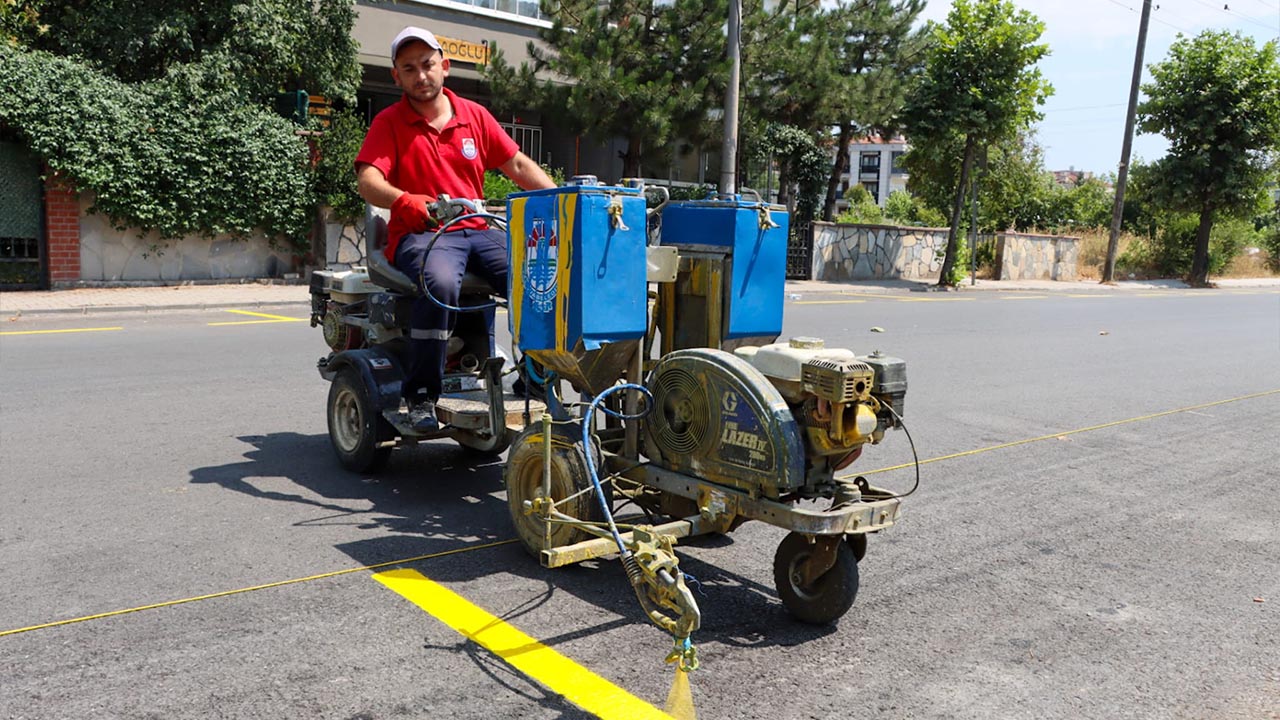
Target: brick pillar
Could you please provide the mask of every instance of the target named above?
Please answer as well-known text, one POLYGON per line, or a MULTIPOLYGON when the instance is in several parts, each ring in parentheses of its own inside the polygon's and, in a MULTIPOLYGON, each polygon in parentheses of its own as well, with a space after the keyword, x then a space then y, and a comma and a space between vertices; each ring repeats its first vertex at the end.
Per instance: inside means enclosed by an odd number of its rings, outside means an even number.
POLYGON ((45 187, 45 226, 47 261, 50 286, 73 284, 81 279, 80 237, 80 207, 78 191, 69 182, 46 170, 47 181, 45 187))

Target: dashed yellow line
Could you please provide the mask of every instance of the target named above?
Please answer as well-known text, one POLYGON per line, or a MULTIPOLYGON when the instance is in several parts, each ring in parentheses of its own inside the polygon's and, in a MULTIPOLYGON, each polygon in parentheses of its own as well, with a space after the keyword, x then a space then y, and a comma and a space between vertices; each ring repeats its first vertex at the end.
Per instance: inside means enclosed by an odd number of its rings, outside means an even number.
POLYGON ((519 671, 560 695, 574 705, 605 720, 642 720, 648 718, 669 720, 671 716, 573 661, 440 584, 411 569, 400 569, 372 575, 374 579, 391 589, 460 634, 493 653, 519 671))
POLYGON ((123 330, 123 327, 100 327, 96 328, 86 328, 43 330, 19 331, 4 331, 0 332, 0 336, 34 335, 51 334, 58 334, 111 331, 116 331, 123 330))
POLYGON ((1013 295, 1009 296, 1000 296, 1000 300, 1023 300, 1042 299, 1046 299, 1050 296, 1044 295, 1013 295))
MULTIPOLYGON (((1280 388, 1242 396, 1164 411, 1156 413, 1035 437, 922 460, 919 464, 924 465, 1037 442, 1065 437, 1163 417, 1276 394, 1280 394, 1280 388)), ((852 473, 836 477, 839 479, 879 473, 914 467, 916 463, 912 462, 868 471, 852 473)))
POLYGON ((797 305, 821 305, 844 304, 853 304, 864 303, 867 301, 862 299, 849 299, 845 300, 828 300, 806 301, 795 301, 790 304, 797 305))

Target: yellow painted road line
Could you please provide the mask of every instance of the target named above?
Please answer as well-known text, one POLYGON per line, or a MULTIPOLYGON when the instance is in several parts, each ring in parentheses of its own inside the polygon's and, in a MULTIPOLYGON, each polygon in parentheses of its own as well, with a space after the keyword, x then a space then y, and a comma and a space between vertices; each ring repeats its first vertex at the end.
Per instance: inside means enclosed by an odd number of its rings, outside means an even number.
POLYGON ((978 298, 972 297, 943 297, 941 298, 903 298, 898 301, 903 302, 922 302, 926 303, 931 302, 948 302, 973 301, 978 298))
POLYGON ((670 719, 669 715, 541 643, 523 632, 450 590, 411 569, 400 569, 372 575, 374 579, 396 592, 449 627, 498 656, 517 670, 562 696, 572 704, 605 720, 670 719))
POLYGON ((1112 294, 1100 293, 1068 293, 1066 297, 1081 298, 1106 298, 1115 297, 1112 294))
POLYGON ((302 322, 308 320, 305 318, 299 318, 241 310, 228 309, 227 312, 256 317, 267 318, 263 320, 235 321, 207 323, 208 326, 232 326, 241 325, 264 324, 287 322, 302 322))
POLYGON ((293 318, 286 320, 261 320, 235 321, 208 323, 206 324, 211 327, 232 326, 263 324, 278 324, 283 322, 300 321, 299 319, 293 318))
POLYGON ((839 292, 838 294, 843 296, 887 300, 900 300, 900 298, 887 294, 864 293, 852 292, 839 292))
POLYGON ((790 304, 797 305, 819 305, 842 304, 850 304, 865 303, 867 300, 859 299, 851 299, 847 300, 830 300, 808 301, 795 301, 790 304))
POLYGON ((1049 297, 1045 295, 1018 295, 1014 296, 1000 296, 1000 300, 1018 300, 1041 299, 1046 299, 1049 297))
POLYGON ((246 593, 339 576, 347 574, 378 569, 408 563, 490 548, 515 543, 515 538, 501 541, 477 545, 472 545, 445 551, 314 575, 192 597, 102 613, 7 630, 0 631, 0 637, 122 615, 126 614, 246 593))
POLYGON ((232 313, 271 319, 281 321, 288 321, 295 322, 308 320, 306 318, 300 318, 285 316, 257 312, 242 310, 236 310, 232 309, 226 311, 232 313))
MULTIPOLYGON (((965 457, 987 452, 1083 433, 1095 431, 1158 418, 1261 397, 1280 394, 1280 388, 1248 395, 1160 412, 1052 434, 936 457, 920 461, 921 465, 965 457)), ((852 473, 836 478, 841 479, 914 467, 915 463, 905 463, 899 465, 863 472, 852 473)))
POLYGON ((123 327, 100 327, 98 328, 85 328, 67 329, 45 330, 19 331, 4 331, 0 332, 0 336, 32 335, 49 334, 59 334, 89 332, 116 331, 123 330, 123 327))

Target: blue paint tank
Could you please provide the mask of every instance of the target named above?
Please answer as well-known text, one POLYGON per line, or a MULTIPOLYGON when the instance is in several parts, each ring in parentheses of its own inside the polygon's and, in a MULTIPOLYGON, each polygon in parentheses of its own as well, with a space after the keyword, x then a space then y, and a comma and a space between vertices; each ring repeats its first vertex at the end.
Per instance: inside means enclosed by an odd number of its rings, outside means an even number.
POLYGON ((596 394, 615 382, 622 374, 645 333, 647 321, 646 236, 646 202, 639 189, 590 184, 518 193, 508 197, 510 331, 520 349, 572 383, 578 391, 596 394))
POLYGON ((738 197, 732 200, 712 200, 671 203, 663 209, 661 243, 686 250, 725 254, 731 266, 724 298, 726 318, 723 339, 777 337, 782 330, 789 215, 783 207, 744 200, 738 197))

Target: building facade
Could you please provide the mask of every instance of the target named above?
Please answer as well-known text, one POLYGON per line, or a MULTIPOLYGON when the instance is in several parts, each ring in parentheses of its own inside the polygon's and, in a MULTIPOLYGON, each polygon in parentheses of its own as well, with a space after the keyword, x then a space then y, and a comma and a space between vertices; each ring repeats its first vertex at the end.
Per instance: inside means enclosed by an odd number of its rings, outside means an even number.
POLYGON ((909 147, 904 139, 899 137, 887 140, 876 135, 851 142, 849 148, 849 168, 841 175, 840 198, 837 203, 838 211, 847 208, 848 204, 843 198, 850 188, 860 184, 864 187, 879 206, 884 207, 888 197, 892 192, 906 189, 908 174, 901 164, 901 158, 909 147))
MULTIPOLYGON (((452 64, 446 86, 461 96, 493 109, 493 95, 482 78, 481 67, 498 50, 508 64, 518 67, 529 60, 528 43, 540 44, 538 31, 552 24, 541 14, 537 0, 403 0, 394 4, 360 1, 353 34, 360 47, 358 58, 364 72, 357 96, 357 109, 368 121, 381 110, 397 102, 401 93, 391 80, 390 42, 403 27, 414 24, 436 34, 452 64)), ((594 174, 613 182, 621 176, 620 143, 589 143, 557 127, 554 121, 531 109, 511 114, 493 114, 526 154, 545 165, 563 170, 565 175, 594 174)))

